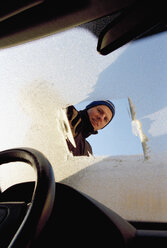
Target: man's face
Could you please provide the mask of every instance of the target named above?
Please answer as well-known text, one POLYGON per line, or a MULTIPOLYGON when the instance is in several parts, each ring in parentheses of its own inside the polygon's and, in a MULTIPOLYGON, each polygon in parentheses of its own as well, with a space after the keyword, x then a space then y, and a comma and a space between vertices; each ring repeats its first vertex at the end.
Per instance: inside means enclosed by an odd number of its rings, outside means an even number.
POLYGON ((112 113, 108 107, 104 105, 100 105, 93 107, 87 110, 87 112, 89 116, 90 121, 94 129, 94 131, 96 131, 103 128, 105 126, 109 123, 112 117, 112 113))

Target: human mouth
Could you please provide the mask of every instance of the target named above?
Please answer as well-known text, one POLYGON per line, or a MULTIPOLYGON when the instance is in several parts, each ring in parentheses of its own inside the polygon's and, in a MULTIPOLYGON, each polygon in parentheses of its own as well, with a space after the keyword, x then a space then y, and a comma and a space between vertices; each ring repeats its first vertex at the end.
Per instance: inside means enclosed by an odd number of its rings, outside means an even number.
POLYGON ((93 126, 98 126, 98 122, 93 118, 92 120, 93 122, 93 126))

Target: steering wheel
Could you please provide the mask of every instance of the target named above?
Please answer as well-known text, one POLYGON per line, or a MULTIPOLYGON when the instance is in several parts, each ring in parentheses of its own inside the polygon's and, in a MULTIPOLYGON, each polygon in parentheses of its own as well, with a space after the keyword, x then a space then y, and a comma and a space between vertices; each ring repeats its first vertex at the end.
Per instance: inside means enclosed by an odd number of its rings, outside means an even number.
POLYGON ((15 235, 10 243, 9 248, 23 247, 29 247, 34 239, 36 239, 44 227, 47 221, 51 214, 54 202, 55 196, 55 180, 53 171, 49 161, 45 158, 43 154, 38 151, 34 149, 28 148, 15 148, 17 149, 12 149, 0 152, 0 164, 19 161, 26 162, 32 166, 36 173, 36 180, 31 202, 26 213, 24 218, 20 226, 15 235))

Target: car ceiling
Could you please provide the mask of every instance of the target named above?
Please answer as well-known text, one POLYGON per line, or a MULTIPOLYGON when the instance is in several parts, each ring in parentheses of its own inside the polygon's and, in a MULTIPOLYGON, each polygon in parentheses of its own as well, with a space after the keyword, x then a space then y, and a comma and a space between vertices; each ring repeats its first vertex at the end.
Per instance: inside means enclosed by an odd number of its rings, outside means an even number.
MULTIPOLYGON (((1 2, 0 21, 0 47, 3 48, 19 44, 28 41, 53 34, 54 33, 62 31, 65 29, 70 28, 110 15, 110 18, 106 19, 101 24, 102 28, 112 20, 120 13, 130 7, 139 3, 144 4, 144 2, 148 2, 148 6, 153 1, 121 0, 83 0, 61 1, 55 6, 55 1, 51 0, 33 0, 29 1, 27 0, 21 1, 21 3, 16 0, 12 1, 9 0, 1 2)), ((99 35, 99 31, 95 34, 99 35)), ((163 29, 161 25, 161 30, 163 29)), ((160 4, 157 6, 161 6, 160 4)))

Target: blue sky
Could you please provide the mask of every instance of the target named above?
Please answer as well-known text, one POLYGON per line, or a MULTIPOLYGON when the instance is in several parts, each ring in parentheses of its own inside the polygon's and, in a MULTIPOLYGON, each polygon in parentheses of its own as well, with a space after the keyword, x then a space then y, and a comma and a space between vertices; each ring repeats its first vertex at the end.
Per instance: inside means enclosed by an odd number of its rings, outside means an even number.
MULTIPOLYGON (((110 99, 114 104, 116 109, 116 113, 114 118, 110 124, 103 129, 98 131, 100 132, 96 135, 92 135, 87 139, 91 145, 93 150, 94 155, 98 156, 105 155, 123 155, 142 154, 143 152, 141 143, 138 137, 136 136, 132 133, 131 120, 131 116, 129 107, 129 103, 127 98, 122 98, 124 99, 114 100, 110 99)), ((89 102, 86 102, 86 101, 76 105, 74 106, 79 110, 84 109, 85 107, 89 102)))

